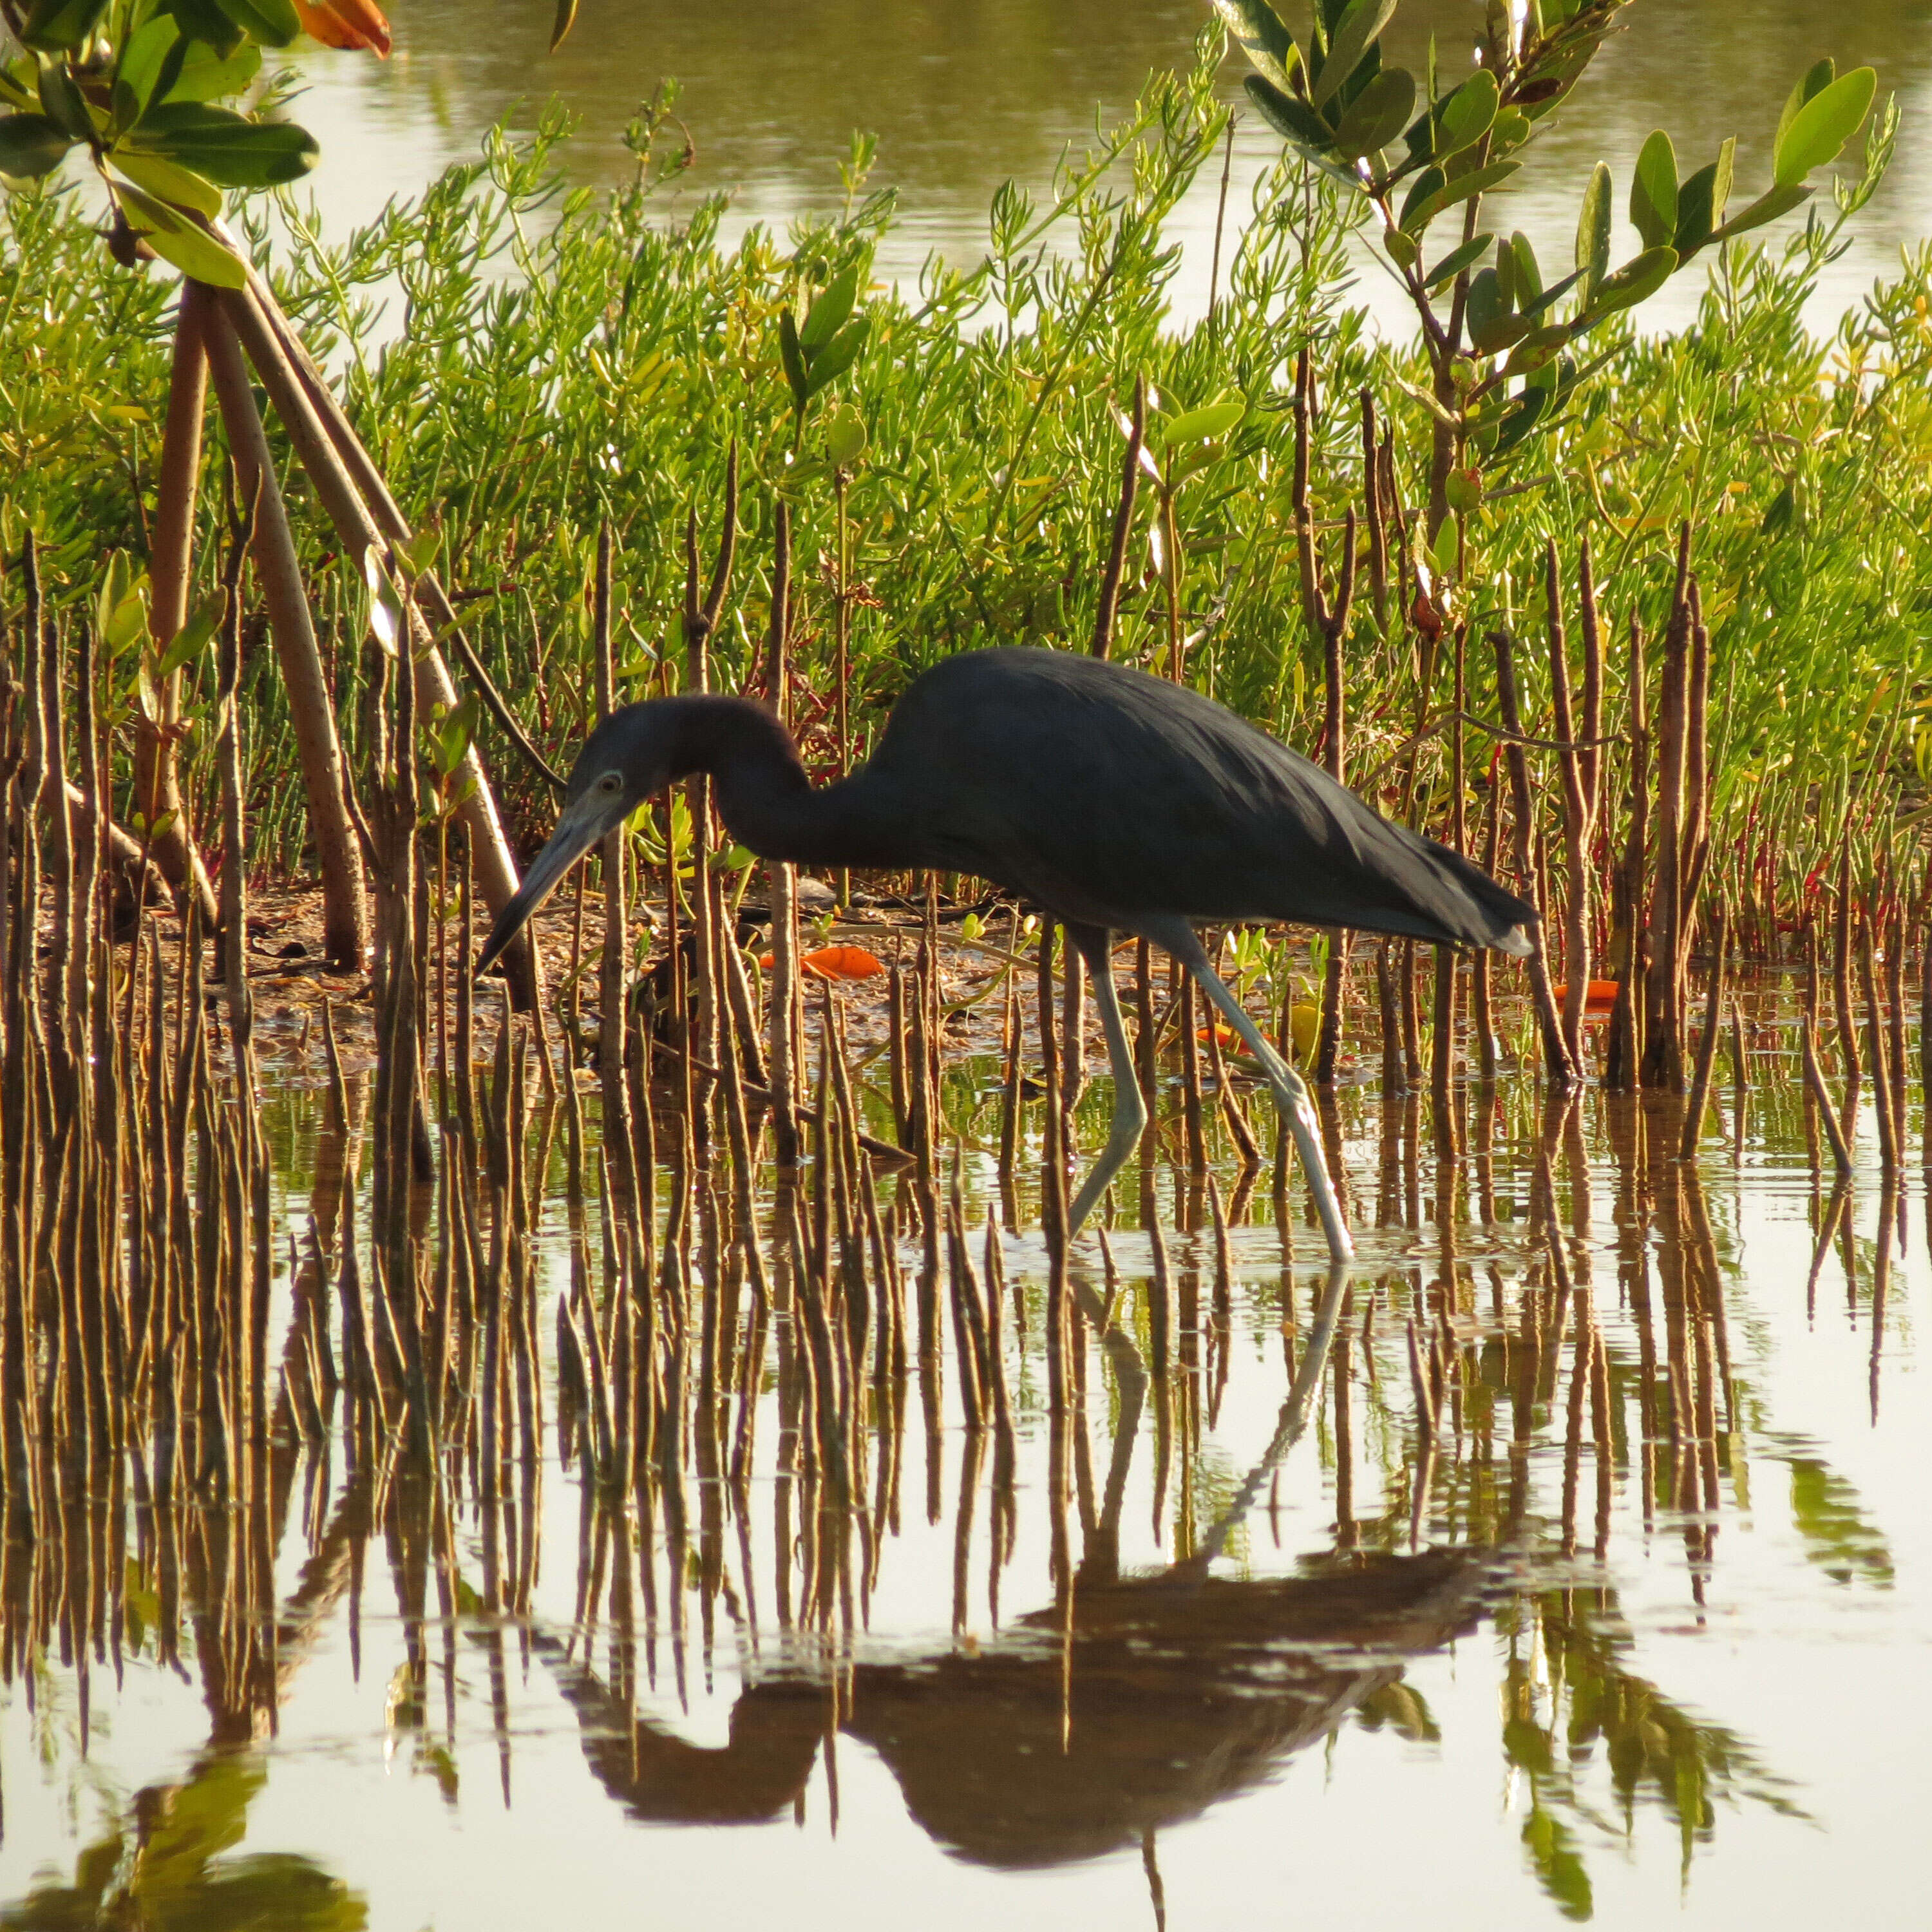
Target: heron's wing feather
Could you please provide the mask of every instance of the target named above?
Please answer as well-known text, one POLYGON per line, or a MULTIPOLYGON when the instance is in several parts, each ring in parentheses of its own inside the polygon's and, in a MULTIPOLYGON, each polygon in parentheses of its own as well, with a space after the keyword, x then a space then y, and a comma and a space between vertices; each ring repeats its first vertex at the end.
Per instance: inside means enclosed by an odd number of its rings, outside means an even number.
POLYGON ((1167 682, 1067 652, 998 650, 963 654, 926 674, 900 700, 873 764, 877 780, 916 820, 927 862, 978 873, 1042 898, 1057 911, 1132 928, 1136 916, 1178 914, 1200 920, 1275 919, 1491 944, 1534 913, 1465 860, 1383 818, 1310 762, 1205 698, 1167 682))

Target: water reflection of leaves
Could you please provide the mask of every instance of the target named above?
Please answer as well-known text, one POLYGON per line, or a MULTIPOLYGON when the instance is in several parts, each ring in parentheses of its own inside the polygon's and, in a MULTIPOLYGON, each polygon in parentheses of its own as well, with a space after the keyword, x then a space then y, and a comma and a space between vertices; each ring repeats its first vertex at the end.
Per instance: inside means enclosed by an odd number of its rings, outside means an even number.
POLYGON ((1588 1615, 1578 1615, 1567 1592, 1526 1597, 1502 1622, 1516 1622, 1507 1673, 1502 1741, 1505 1757, 1527 1779, 1530 1808, 1522 1840, 1538 1879, 1565 1916, 1586 1920, 1594 1911, 1588 1870, 1565 1814, 1615 1838, 1629 1839, 1646 1799, 1676 1825, 1686 1869, 1695 1844, 1710 1840, 1719 1801, 1756 1803, 1786 1818, 1805 1819, 1785 1781, 1768 1771, 1734 1732, 1693 1715, 1622 1663, 1630 1640, 1606 1592, 1588 1615), (1609 1817, 1592 1802, 1579 1778, 1595 1760, 1600 1745, 1620 1814, 1609 1817), (1548 1676, 1546 1691, 1540 1681, 1534 1660, 1540 1658, 1548 1676))
POLYGON ((1789 1472, 1792 1518, 1810 1559, 1839 1585, 1863 1582, 1882 1589, 1891 1587, 1894 1573, 1888 1540, 1867 1519, 1856 1490, 1850 1482, 1828 1467, 1813 1444, 1799 1437, 1765 1434, 1760 1438, 1764 1447, 1784 1462, 1789 1472))
POLYGON ((0 1914, 5 1932, 83 1932, 83 1929, 140 1926, 146 1932, 249 1932, 268 1926, 279 1932, 360 1932, 368 1924, 366 1901, 316 1864, 295 1853, 261 1853, 224 1857, 244 1835, 248 1806, 266 1780, 266 1766, 259 1757, 223 1751, 206 1754, 183 1784, 145 1788, 106 1836, 79 1854, 73 1885, 45 1882, 0 1914))

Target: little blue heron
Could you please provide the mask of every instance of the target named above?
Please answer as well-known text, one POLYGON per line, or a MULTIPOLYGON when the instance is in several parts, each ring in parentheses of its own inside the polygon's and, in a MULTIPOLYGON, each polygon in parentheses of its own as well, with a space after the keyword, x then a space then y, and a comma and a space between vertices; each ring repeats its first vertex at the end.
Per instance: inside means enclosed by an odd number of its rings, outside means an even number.
POLYGON ((1333 1258, 1351 1258, 1349 1237, 1328 1177, 1306 1086, 1214 971, 1194 925, 1276 920, 1528 953, 1534 910, 1456 854, 1387 819, 1316 765, 1192 689, 1107 662, 1052 650, 997 647, 952 656, 915 679, 894 707, 871 761, 844 779, 814 788, 784 726, 769 710, 742 698, 694 693, 620 708, 595 728, 574 764, 555 830, 492 930, 477 970, 494 961, 572 864, 651 796, 687 775, 710 774, 724 821, 736 841, 766 859, 824 867, 945 870, 979 876, 1029 898, 1064 923, 1090 970, 1113 1073, 1115 1107, 1108 1143, 1070 1210, 1070 1232, 1080 1226, 1135 1148, 1147 1119, 1112 975, 1112 935, 1125 932, 1160 945, 1192 974, 1256 1059, 1307 1171, 1333 1258))

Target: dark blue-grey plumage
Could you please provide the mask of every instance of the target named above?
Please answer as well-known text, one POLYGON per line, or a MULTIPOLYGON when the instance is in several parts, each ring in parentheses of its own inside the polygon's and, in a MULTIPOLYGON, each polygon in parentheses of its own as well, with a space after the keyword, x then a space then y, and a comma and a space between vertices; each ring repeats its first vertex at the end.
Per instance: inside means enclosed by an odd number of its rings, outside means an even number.
POLYGON ((1219 705, 1187 688, 1090 657, 1036 649, 995 649, 955 656, 920 676, 898 700, 869 763, 848 778, 814 788, 785 729, 768 710, 740 698, 698 694, 652 700, 616 712, 592 732, 574 766, 555 832, 495 925, 478 970, 495 958, 574 861, 652 795, 682 776, 707 772, 731 836, 766 859, 824 866, 940 869, 973 874, 1024 895, 1066 922, 1092 970, 1116 1082, 1116 1115, 1107 1146, 1070 1213, 1076 1228, 1130 1153, 1140 1132, 1142 1103, 1109 970, 1110 934, 1125 931, 1160 944, 1192 972, 1257 1057, 1301 1150, 1336 1258, 1351 1252, 1302 1084, 1220 980, 1192 929, 1194 923, 1279 920, 1528 952, 1534 909, 1454 853, 1387 820, 1318 767, 1219 705))

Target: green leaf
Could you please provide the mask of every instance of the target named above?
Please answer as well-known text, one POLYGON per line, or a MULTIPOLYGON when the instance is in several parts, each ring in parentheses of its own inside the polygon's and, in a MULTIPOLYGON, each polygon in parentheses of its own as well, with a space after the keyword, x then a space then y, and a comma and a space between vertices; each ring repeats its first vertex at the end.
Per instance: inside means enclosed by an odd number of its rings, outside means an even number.
POLYGON ((1296 74, 1302 64, 1300 52, 1292 37, 1267 0, 1214 0, 1215 7, 1231 38, 1240 46, 1259 75, 1284 94, 1292 92, 1296 74))
POLYGON ((199 659, 217 631, 225 611, 225 595, 218 595, 202 602, 163 651, 154 673, 157 681, 164 681, 199 659))
POLYGON ((1521 231, 1514 232, 1508 244, 1513 260, 1515 306, 1526 312, 1534 312, 1531 305, 1539 302, 1544 292, 1540 269, 1529 238, 1521 231))
POLYGON ((1678 266, 1678 258, 1673 248, 1661 244, 1647 249, 1611 274, 1592 282, 1586 320, 1592 322, 1609 314, 1637 304, 1657 290, 1678 266))
POLYGON ((861 315, 847 324, 811 361, 808 394, 814 394, 824 388, 846 372, 860 353, 869 331, 871 318, 861 315))
POLYGON ((1177 449, 1190 444, 1201 442, 1226 435, 1241 419, 1246 412, 1246 404, 1239 398, 1218 400, 1174 416, 1164 426, 1162 440, 1168 449, 1177 449))
POLYGON ((165 66, 172 65, 177 74, 185 47, 173 19, 161 14, 148 20, 128 38, 116 66, 112 86, 113 116, 117 128, 125 129, 138 122, 158 93, 165 66))
POLYGON ((1514 313, 1504 296, 1497 269, 1486 267, 1470 279, 1465 317, 1472 346, 1480 354, 1495 354, 1510 346, 1526 333, 1529 326, 1526 319, 1514 313))
POLYGON ((1495 75, 1485 68, 1472 75, 1437 110, 1438 136, 1436 158, 1443 160, 1471 146, 1490 131, 1498 111, 1501 96, 1495 75))
POLYGON ((1667 134, 1660 129, 1650 134, 1640 153, 1630 191, 1628 216, 1648 248, 1672 242, 1677 230, 1678 204, 1677 165, 1673 146, 1667 134))
POLYGON ((175 18, 184 38, 205 44, 220 59, 226 59, 245 43, 248 37, 215 0, 165 0, 165 10, 175 18))
POLYGON ((188 102, 202 102, 239 94, 254 81, 260 70, 262 58, 260 49, 252 43, 242 43, 225 58, 208 44, 197 40, 184 42, 185 50, 182 70, 170 86, 158 92, 160 100, 170 104, 188 102))
POLYGON ((64 62, 43 53, 36 56, 39 98, 43 110, 74 141, 88 141, 94 136, 94 124, 84 100, 68 72, 64 62))
POLYGON ((45 176, 58 165, 74 142, 51 118, 42 114, 21 113, 0 118, 0 174, 17 178, 32 178, 45 176))
POLYGON ((795 411, 802 417, 811 394, 811 381, 800 345, 796 322, 788 308, 780 314, 780 346, 782 364, 793 397, 795 411))
POLYGON ((866 425, 856 410, 848 404, 842 404, 832 412, 825 424, 826 449, 830 460, 839 468, 849 469, 862 457, 868 440, 866 425))
POLYGON ((1332 142, 1331 132, 1314 111, 1259 74, 1246 76, 1244 88, 1258 111, 1280 134, 1316 154, 1326 153, 1332 142))
POLYGON ((1790 125, 1802 108, 1835 78, 1835 62, 1828 56, 1814 63, 1794 86, 1784 104, 1777 130, 1773 150, 1783 140, 1790 125))
MULTIPOLYGON (((1448 208, 1475 197, 1502 184, 1520 170, 1521 164, 1510 160, 1474 170, 1436 188, 1417 205, 1413 195, 1405 202, 1401 224, 1407 232, 1419 234, 1427 223, 1448 208)), ((1427 170, 1418 182, 1440 171, 1427 170)))
POLYGON ((190 208, 211 218, 220 214, 223 200, 219 189, 202 176, 158 154, 139 152, 123 146, 112 152, 109 158, 114 167, 141 189, 166 202, 190 208))
POLYGON ((1528 116, 1519 108, 1507 106, 1500 110, 1490 131, 1490 154, 1499 157, 1528 140, 1534 126, 1528 116))
POLYGON ((1311 91, 1311 104, 1318 110, 1324 105, 1350 77, 1395 11, 1396 0, 1352 0, 1329 38, 1318 76, 1311 91))
POLYGON ((1811 187, 1798 185, 1773 187, 1713 232, 1709 238, 1718 242, 1766 224, 1795 208, 1811 198, 1815 191, 1811 187))
POLYGON ((218 0, 222 12, 257 43, 278 48, 290 45, 300 33, 300 22, 291 0, 218 0))
POLYGON ((1732 184, 1736 142, 1734 136, 1723 142, 1717 160, 1696 171, 1682 184, 1679 192, 1678 226, 1673 244, 1684 260, 1709 241, 1716 227, 1724 221, 1732 184))
POLYGON ((1586 299, 1591 285, 1607 272, 1610 246, 1612 177, 1607 164, 1600 161, 1594 168, 1582 202, 1576 239, 1575 263, 1582 274, 1586 299))
POLYGON ((1444 256, 1429 272, 1424 281, 1425 290, 1432 291, 1452 280, 1457 274, 1480 258, 1487 250, 1495 238, 1490 232, 1480 232, 1444 256))
POLYGON ((554 53, 572 30, 578 10, 578 0, 556 0, 549 46, 550 52, 554 53))
POLYGON ((811 305, 799 334, 800 344, 808 364, 828 344, 852 314, 857 290, 857 270, 856 266, 848 266, 823 290, 811 305))
POLYGON ((1344 113, 1334 136, 1335 150, 1346 159, 1353 160, 1376 153, 1399 138, 1407 127, 1414 110, 1416 89, 1413 76, 1401 68, 1389 68, 1373 76, 1344 113))
POLYGON ((28 12, 20 35, 26 45, 37 50, 56 52, 77 50, 86 42, 105 10, 108 0, 38 0, 28 12))
POLYGON ((1868 67, 1856 69, 1826 86, 1798 110, 1777 142, 1774 170, 1778 188, 1796 187, 1813 170, 1834 160, 1865 119, 1876 92, 1876 70, 1868 67))
POLYGON ((152 110, 134 137, 141 146, 225 187, 260 188, 280 184, 299 178, 314 168, 320 151, 308 131, 291 123, 254 122, 224 109, 196 103, 171 103, 152 110))
POLYGON ((182 214, 138 188, 110 178, 109 186, 130 227, 144 236, 158 256, 191 278, 217 287, 240 288, 245 284, 245 271, 241 260, 214 238, 182 214))
POLYGON ((1552 399, 1551 389, 1535 385, 1524 389, 1498 424, 1496 436, 1491 454, 1498 458, 1512 450, 1528 435, 1551 406, 1552 399))

